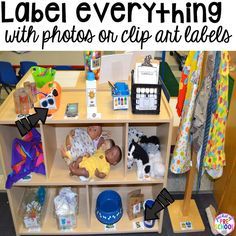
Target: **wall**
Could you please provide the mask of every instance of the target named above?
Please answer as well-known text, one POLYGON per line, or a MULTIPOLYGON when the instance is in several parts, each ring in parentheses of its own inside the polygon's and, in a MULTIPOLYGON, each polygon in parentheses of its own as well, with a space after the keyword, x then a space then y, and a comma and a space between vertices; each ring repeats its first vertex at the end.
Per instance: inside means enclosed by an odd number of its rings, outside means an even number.
POLYGON ((31 60, 37 62, 38 64, 49 65, 83 65, 83 51, 77 51, 69 52, 63 51, 59 52, 59 51, 55 52, 55 51, 50 52, 46 51, 35 51, 33 52, 29 52, 22 54, 18 54, 14 52, 0 52, 0 60, 4 61, 8 61, 12 63, 14 65, 19 65, 21 60, 22 61, 26 60, 31 60))

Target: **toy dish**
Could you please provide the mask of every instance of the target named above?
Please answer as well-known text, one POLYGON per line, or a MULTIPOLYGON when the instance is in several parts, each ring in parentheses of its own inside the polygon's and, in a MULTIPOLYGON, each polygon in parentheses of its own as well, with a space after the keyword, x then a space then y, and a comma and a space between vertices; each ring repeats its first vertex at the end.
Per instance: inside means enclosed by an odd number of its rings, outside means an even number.
POLYGON ((120 195, 116 192, 112 190, 106 190, 102 192, 101 192, 98 197, 96 203, 96 211, 95 213, 97 218, 101 223, 106 224, 113 224, 119 221, 121 218, 123 214, 123 213, 122 203, 120 195))

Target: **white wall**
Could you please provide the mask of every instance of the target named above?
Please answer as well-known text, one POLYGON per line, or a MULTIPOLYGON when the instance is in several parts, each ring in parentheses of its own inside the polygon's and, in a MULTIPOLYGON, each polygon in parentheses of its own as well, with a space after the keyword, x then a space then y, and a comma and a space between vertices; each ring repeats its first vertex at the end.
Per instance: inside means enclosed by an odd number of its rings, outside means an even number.
POLYGON ((8 61, 12 63, 14 65, 19 65, 21 61, 25 61, 29 60, 37 62, 38 64, 45 65, 83 65, 83 51, 76 51, 70 52, 66 51, 60 52, 50 51, 52 52, 46 51, 37 51, 29 52, 22 54, 18 54, 14 52, 10 52, 9 51, 5 52, 0 52, 0 61, 8 61))

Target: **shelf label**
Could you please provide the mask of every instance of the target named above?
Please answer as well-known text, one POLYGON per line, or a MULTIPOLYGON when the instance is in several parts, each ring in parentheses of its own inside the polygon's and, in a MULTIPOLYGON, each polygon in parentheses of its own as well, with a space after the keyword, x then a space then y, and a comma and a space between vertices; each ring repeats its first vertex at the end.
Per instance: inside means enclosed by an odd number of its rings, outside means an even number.
POLYGON ((180 222, 180 224, 181 230, 191 230, 192 228, 192 222, 190 221, 186 221, 184 222, 180 222))
POLYGON ((107 231, 116 231, 117 230, 116 225, 117 224, 113 224, 109 225, 104 225, 104 230, 107 231))
POLYGON ((140 222, 138 221, 134 222, 133 223, 133 229, 136 230, 140 230, 138 229, 143 230, 144 228, 144 224, 141 220, 140 222))

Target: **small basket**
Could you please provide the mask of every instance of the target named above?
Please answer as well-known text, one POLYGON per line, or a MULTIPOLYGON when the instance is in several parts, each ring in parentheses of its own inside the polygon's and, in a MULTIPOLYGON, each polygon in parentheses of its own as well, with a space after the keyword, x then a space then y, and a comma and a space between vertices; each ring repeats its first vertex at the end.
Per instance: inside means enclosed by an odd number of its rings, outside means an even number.
POLYGON ((56 70, 51 68, 46 68, 35 66, 31 68, 33 77, 36 83, 37 88, 41 88, 47 83, 53 81, 56 73, 56 70))
POLYGON ((162 85, 159 79, 159 84, 135 84, 134 81, 134 72, 132 69, 131 74, 131 97, 132 113, 137 114, 159 114, 160 112, 161 95, 162 85))

